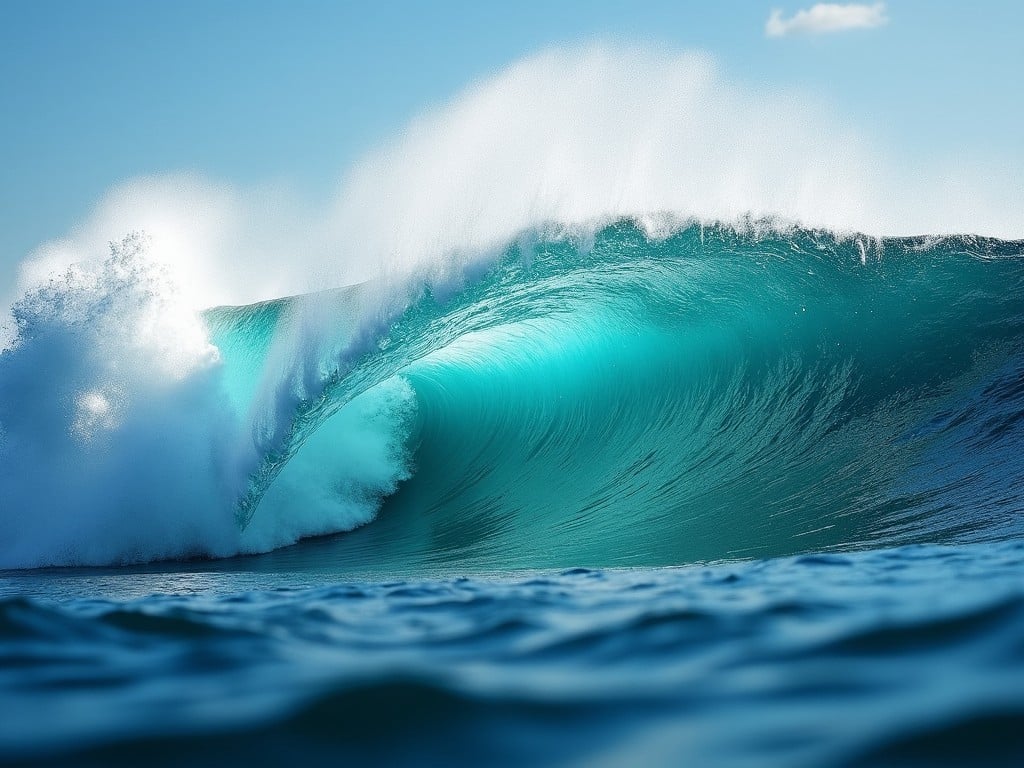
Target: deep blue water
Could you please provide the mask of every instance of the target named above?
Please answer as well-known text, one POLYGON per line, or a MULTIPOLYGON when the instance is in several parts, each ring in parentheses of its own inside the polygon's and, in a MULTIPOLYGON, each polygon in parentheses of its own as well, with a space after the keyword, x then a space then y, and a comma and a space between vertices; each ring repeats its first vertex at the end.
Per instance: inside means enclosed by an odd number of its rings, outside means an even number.
POLYGON ((388 580, 260 568, 260 559, 231 568, 6 574, 0 583, 0 753, 6 761, 59 765, 213 765, 244 763, 522 765, 1020 765, 1024 752, 1024 544, 1006 543, 949 547, 927 546, 680 568, 543 572, 490 576, 388 580))

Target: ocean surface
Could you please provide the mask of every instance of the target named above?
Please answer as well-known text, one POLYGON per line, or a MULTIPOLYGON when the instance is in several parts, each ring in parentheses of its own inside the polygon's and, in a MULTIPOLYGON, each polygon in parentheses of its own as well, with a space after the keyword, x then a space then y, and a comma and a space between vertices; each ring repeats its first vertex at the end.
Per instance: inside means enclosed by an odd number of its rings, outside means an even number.
POLYGON ((14 308, 17 339, 0 360, 0 763, 65 765, 381 762, 387 764, 683 765, 1021 765, 1024 754, 1024 243, 971 237, 866 238, 750 220, 734 226, 676 222, 657 229, 622 219, 587 231, 545 226, 489 252, 453 256, 456 267, 190 316, 178 311, 135 236, 115 245, 101 268, 30 291, 14 308))

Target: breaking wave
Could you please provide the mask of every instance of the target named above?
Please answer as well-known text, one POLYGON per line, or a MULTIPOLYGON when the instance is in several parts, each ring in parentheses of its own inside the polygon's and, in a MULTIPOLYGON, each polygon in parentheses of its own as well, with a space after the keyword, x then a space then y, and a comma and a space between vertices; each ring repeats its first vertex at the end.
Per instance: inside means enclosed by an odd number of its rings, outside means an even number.
POLYGON ((527 232, 499 252, 465 264, 457 279, 377 283, 188 316, 139 255, 146 245, 136 237, 118 245, 98 273, 70 275, 26 296, 17 307, 18 340, 0 359, 2 566, 101 564, 266 551, 306 537, 363 528, 330 543, 332 557, 487 567, 654 565, 908 543, 1002 539, 1020 534, 1024 492, 1019 484, 1024 362, 1024 251, 1020 243, 968 237, 869 239, 749 222, 742 226, 683 224, 667 237, 652 237, 633 220, 620 220, 587 235, 553 228, 527 232))

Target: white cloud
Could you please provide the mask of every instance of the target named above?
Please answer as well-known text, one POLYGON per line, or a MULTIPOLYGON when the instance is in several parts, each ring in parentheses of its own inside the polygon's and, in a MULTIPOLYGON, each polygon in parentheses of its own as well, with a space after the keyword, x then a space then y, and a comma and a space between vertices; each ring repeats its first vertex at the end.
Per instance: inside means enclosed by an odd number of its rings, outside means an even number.
POLYGON ((782 10, 773 10, 765 25, 765 32, 768 37, 782 37, 793 34, 822 34, 855 29, 868 29, 883 26, 889 22, 884 2, 878 2, 873 4, 849 3, 818 3, 808 9, 800 10, 788 19, 783 17, 782 10))

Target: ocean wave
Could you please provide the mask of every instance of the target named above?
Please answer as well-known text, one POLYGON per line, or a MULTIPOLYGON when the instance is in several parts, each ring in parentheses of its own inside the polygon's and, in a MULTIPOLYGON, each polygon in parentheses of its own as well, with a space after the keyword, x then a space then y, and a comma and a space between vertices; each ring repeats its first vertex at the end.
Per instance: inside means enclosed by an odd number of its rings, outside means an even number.
POLYGON ((1019 461, 1024 263, 1021 243, 971 237, 869 239, 758 222, 732 226, 691 223, 654 238, 630 219, 591 230, 547 228, 525 232, 506 248, 464 259, 461 268, 253 305, 209 310, 203 318, 209 337, 178 336, 192 327, 146 270, 124 267, 141 245, 119 246, 103 272, 54 283, 20 303, 19 340, 0 358, 2 537, 0 566, 99 564, 267 551, 307 537, 366 527, 339 543, 337 556, 504 567, 655 565, 928 541, 999 539, 1020 533, 1019 461))

